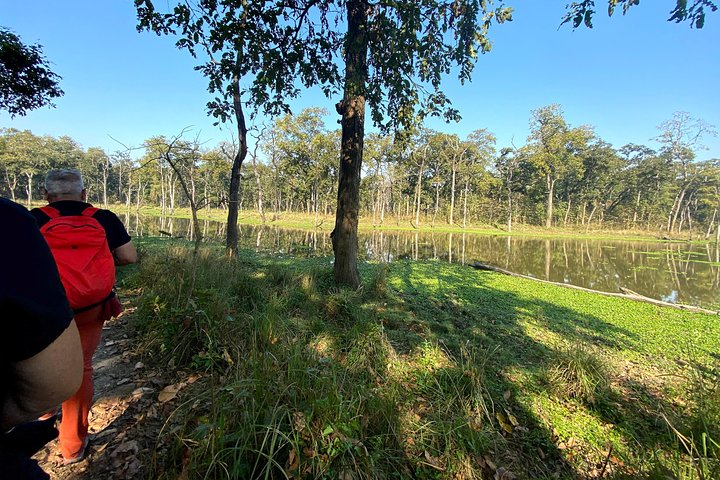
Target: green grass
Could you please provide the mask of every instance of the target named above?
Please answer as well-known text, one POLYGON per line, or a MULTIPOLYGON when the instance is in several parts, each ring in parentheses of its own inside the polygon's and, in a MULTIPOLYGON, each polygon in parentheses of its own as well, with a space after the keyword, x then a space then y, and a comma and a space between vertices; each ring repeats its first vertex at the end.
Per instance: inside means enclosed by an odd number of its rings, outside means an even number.
POLYGON ((502 467, 520 478, 591 478, 603 473, 606 478, 656 478, 668 471, 683 479, 698 478, 697 462, 704 461, 707 473, 717 466, 718 452, 706 439, 717 441, 720 318, 613 298, 439 262, 399 262, 388 265, 362 264, 363 289, 356 291, 333 288, 330 259, 276 259, 243 252, 233 261, 226 260, 219 246, 202 249, 195 294, 189 302, 184 292, 190 250, 181 242, 163 243, 145 240, 141 242, 142 263, 122 281, 141 294, 133 324, 147 352, 163 362, 212 373, 186 391, 189 397, 170 422, 174 448, 154 465, 154 478, 226 478, 492 478, 502 467))

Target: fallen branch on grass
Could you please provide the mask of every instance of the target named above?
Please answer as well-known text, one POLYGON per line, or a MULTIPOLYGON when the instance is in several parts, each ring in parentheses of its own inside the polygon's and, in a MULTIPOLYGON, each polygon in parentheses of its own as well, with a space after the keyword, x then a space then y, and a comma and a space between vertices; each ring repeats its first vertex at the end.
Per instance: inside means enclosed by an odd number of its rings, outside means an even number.
POLYGON ((695 306, 671 303, 646 297, 623 287, 620 287, 620 293, 605 292, 586 288, 574 285, 550 281, 508 271, 501 268, 475 261, 469 265, 476 269, 495 272, 515 277, 523 278, 540 282, 602 295, 612 297, 629 299, 652 304, 660 306, 667 307, 699 313, 703 313, 713 315, 720 315, 719 311, 710 310, 695 306))

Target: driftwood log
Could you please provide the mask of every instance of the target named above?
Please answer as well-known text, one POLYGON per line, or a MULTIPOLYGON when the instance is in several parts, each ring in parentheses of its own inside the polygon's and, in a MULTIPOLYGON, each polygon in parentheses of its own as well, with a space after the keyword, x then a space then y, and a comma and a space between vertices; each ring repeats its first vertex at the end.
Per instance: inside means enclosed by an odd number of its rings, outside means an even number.
POLYGON ((171 233, 161 229, 159 230, 160 236, 166 236, 170 238, 182 239, 185 237, 182 235, 174 235, 171 233))
POLYGON ((641 295, 626 288, 620 286, 620 293, 605 292, 568 284, 550 281, 537 278, 508 271, 504 269, 475 261, 469 265, 476 269, 490 271, 535 281, 597 294, 605 296, 628 299, 652 304, 660 306, 673 308, 697 313, 701 313, 713 315, 720 315, 719 311, 710 310, 695 306, 671 303, 651 298, 641 295))

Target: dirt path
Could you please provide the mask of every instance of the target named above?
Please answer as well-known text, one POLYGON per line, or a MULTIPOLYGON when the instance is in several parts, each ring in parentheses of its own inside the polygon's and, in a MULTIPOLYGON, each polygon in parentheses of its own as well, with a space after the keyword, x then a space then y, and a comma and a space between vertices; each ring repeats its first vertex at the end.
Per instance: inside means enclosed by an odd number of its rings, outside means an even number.
POLYGON ((158 393, 174 378, 164 378, 160 372, 148 368, 134 350, 128 330, 128 319, 135 309, 126 304, 126 312, 118 318, 107 322, 103 329, 103 337, 94 358, 95 376, 95 401, 90 416, 90 441, 87 459, 74 465, 60 466, 59 448, 56 440, 47 445, 36 457, 45 471, 49 473, 52 479, 122 479, 151 478, 153 456, 156 451, 165 449, 159 443, 160 433, 173 407, 172 402, 158 403, 158 393))

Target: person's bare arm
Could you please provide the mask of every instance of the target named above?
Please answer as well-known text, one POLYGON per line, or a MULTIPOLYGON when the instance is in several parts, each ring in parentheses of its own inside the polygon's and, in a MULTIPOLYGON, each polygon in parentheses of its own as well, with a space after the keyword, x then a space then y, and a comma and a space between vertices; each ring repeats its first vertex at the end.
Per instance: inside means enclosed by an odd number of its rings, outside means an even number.
POLYGON ((32 420, 56 406, 77 392, 82 381, 83 367, 82 349, 78 332, 74 319, 60 336, 43 350, 30 358, 10 364, 9 377, 5 386, 5 398, 1 398, 0 425, 0 433, 20 423, 32 420))
POLYGON ((113 255, 115 259, 115 265, 124 265, 136 263, 138 258, 136 249, 132 242, 130 241, 118 247, 113 251, 113 255))

